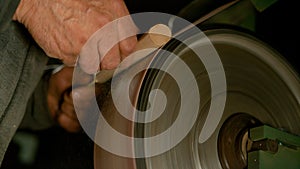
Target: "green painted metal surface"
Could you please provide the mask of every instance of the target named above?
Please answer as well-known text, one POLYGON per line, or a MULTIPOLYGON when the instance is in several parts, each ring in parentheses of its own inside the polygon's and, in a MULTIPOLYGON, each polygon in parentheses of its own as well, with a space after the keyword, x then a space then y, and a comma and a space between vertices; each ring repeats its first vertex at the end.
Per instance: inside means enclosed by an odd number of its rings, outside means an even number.
POLYGON ((250 130, 250 137, 252 141, 257 141, 265 139, 269 139, 278 141, 278 149, 277 153, 265 151, 260 150, 251 152, 248 153, 248 169, 300 169, 300 137, 280 130, 267 126, 262 126, 260 127, 254 128, 250 130))

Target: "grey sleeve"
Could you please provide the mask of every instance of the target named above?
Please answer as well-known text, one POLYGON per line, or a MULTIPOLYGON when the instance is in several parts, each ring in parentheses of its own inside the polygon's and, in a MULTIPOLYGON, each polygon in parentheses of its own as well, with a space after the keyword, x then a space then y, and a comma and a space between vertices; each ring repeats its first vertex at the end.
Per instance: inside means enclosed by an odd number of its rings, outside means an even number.
POLYGON ((46 129, 55 125, 55 121, 51 118, 47 102, 47 96, 48 82, 50 75, 50 73, 45 73, 45 74, 40 81, 34 91, 32 95, 28 101, 26 111, 23 119, 21 124, 19 128, 24 129, 39 130, 46 129))
POLYGON ((23 26, 15 22, 9 22, 9 28, 2 32, 0 32, 0 100, 0 166, 6 150, 12 137, 23 119, 28 103, 28 101, 41 78, 45 69, 48 58, 44 53, 33 41, 23 26))
POLYGON ((9 24, 12 20, 13 14, 14 16, 15 11, 17 8, 20 1, 21 0, 0 0, 0 32, 2 32, 8 28, 9 24))
MULTIPOLYGON (((54 124, 55 123, 51 120, 47 106, 46 100, 47 100, 46 94, 47 90, 47 78, 43 77, 40 81, 32 95, 28 101, 25 115, 24 116, 22 123, 20 127, 23 128, 38 129, 42 129, 47 128, 54 124)), ((20 1, 21 0, 0 0, 0 32, 6 32, 9 27, 11 30, 12 18, 13 16, 17 7, 20 1)), ((0 40, 3 40, 2 37, 0 40)), ((4 46, 4 41, 3 44, 4 46)), ((25 57, 27 56, 22 56, 25 57)))

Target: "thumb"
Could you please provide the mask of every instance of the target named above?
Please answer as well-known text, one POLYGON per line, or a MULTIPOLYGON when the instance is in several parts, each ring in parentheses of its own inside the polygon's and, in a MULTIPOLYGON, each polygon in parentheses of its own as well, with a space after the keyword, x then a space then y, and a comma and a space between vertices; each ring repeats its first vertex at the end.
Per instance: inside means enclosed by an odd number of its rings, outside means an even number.
POLYGON ((95 103, 95 90, 93 86, 80 86, 82 87, 78 87, 72 90, 72 96, 74 108, 77 115, 77 117, 79 121, 83 121, 88 120, 89 116, 90 113, 94 113, 90 111, 93 109, 91 109, 93 105, 97 105, 97 103, 95 103))
POLYGON ((101 63, 102 69, 113 69, 117 67, 117 66, 120 62, 120 56, 119 45, 118 28, 117 21, 112 21, 99 29, 89 38, 82 48, 79 55, 78 60, 78 64, 81 68, 84 71, 89 74, 93 74, 97 72, 100 68, 100 61, 101 63))

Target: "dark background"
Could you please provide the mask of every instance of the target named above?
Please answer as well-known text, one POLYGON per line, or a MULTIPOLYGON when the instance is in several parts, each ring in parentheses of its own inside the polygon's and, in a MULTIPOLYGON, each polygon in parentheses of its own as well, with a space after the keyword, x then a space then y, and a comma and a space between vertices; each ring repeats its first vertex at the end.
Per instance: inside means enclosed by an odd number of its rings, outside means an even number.
MULTIPOLYGON (((93 142, 87 137, 85 133, 71 134, 58 127, 54 127, 50 129, 41 131, 22 131, 35 136, 39 139, 39 144, 34 163, 25 165, 21 161, 18 155, 20 152, 20 146, 14 142, 11 142, 1 168, 4 169, 16 169, 20 168, 25 169, 62 169, 66 168, 79 169, 93 169, 93 142)), ((257 14, 256 32, 252 33, 265 42, 266 42, 281 53, 299 73, 299 61, 297 60, 299 53, 297 49, 299 45, 298 39, 299 35, 299 22, 299 11, 296 1, 281 0, 262 12, 257 14)), ((189 1, 178 0, 178 1, 171 0, 153 1, 127 0, 126 3, 131 13, 147 11, 154 11, 175 14, 183 7, 189 3, 189 1)), ((219 0, 215 0, 215 5, 208 6, 207 11, 225 2, 219 0)))

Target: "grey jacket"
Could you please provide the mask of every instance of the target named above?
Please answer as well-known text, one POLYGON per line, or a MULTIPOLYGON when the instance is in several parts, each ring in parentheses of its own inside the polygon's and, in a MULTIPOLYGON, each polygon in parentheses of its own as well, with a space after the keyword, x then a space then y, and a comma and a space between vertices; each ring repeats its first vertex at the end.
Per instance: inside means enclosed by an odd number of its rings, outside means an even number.
POLYGON ((42 128, 47 126, 51 123, 46 102, 46 98, 47 82, 42 77, 47 64, 48 58, 40 48, 35 43, 24 27, 20 24, 12 21, 12 17, 19 2, 19 0, 1 0, 0 3, 0 78, 0 167, 2 162, 5 152, 13 136, 24 118, 23 126, 31 128, 42 128))

